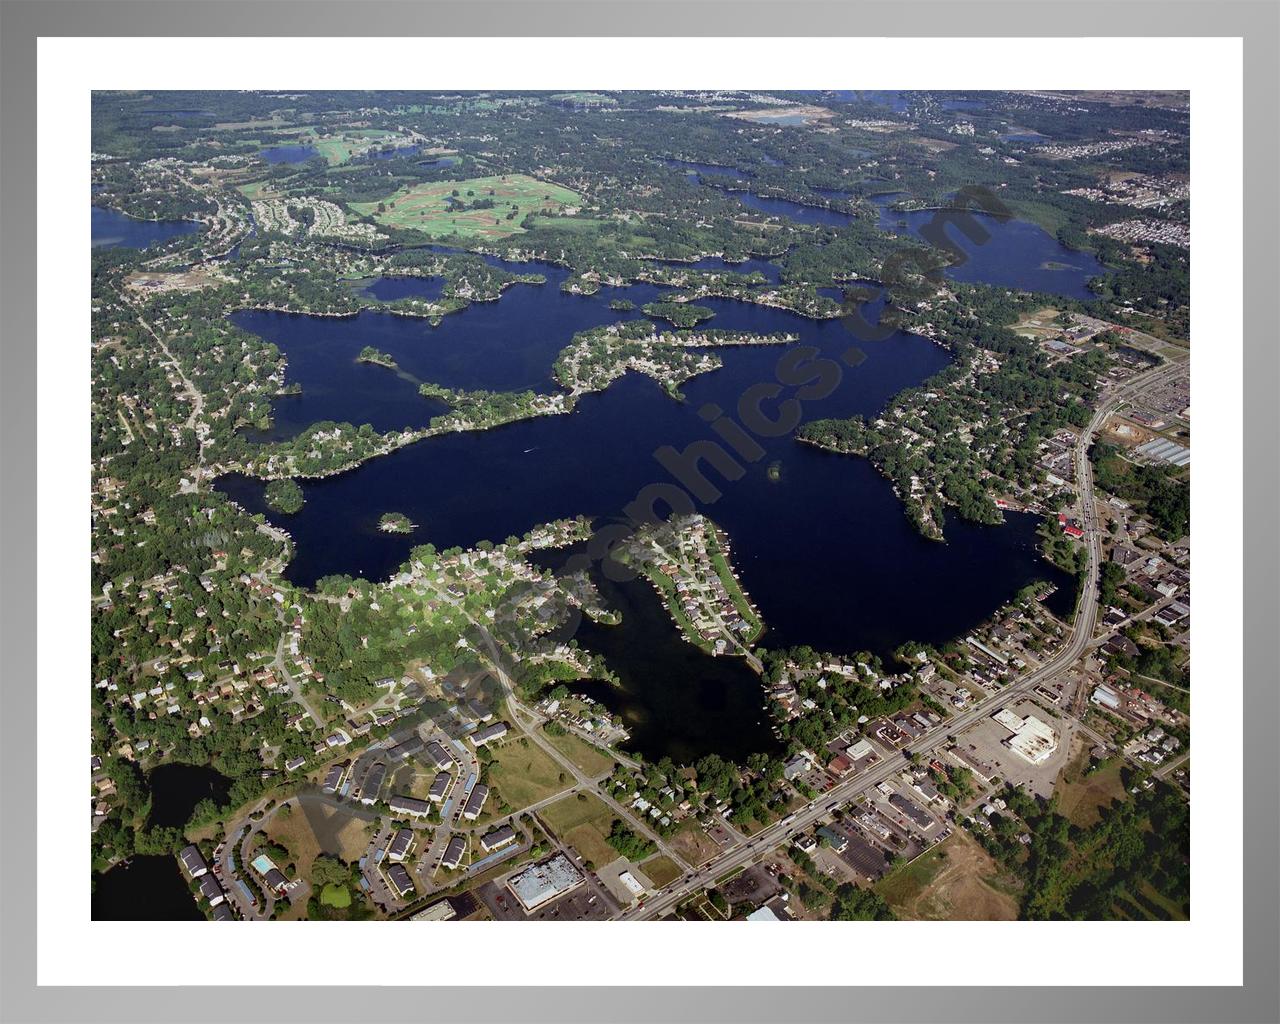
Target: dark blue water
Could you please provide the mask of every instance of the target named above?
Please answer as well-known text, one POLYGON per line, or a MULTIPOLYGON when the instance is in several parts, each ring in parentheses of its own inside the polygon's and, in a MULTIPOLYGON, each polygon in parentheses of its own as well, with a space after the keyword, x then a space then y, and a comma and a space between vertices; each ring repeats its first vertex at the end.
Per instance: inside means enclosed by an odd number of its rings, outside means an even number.
MULTIPOLYGON (((741 763, 755 752, 780 753, 781 745, 772 731, 771 717, 760 690, 759 678, 741 658, 711 656, 675 637, 669 612, 645 579, 624 579, 606 572, 598 562, 588 570, 607 605, 621 612, 621 625, 602 625, 587 619, 566 625, 552 635, 561 640, 575 639, 581 647, 603 657, 618 677, 617 683, 590 679, 570 684, 573 691, 597 700, 626 723, 630 736, 623 748, 655 762, 668 756, 678 763, 690 763, 710 753, 741 763)), ((570 549, 540 552, 533 561, 557 573, 572 559, 580 559, 587 545, 578 545, 570 549)))
POLYGON ((823 207, 810 206, 785 199, 759 196, 752 193, 734 191, 730 193, 745 206, 770 216, 786 218, 798 223, 834 227, 842 227, 851 222, 851 215, 823 207))
POLYGON ((442 277, 412 277, 390 276, 373 279, 364 289, 367 294, 380 300, 389 302, 405 298, 419 298, 429 300, 440 299, 446 280, 442 277))
POLYGON ((260 155, 268 164, 293 164, 302 163, 318 156, 318 152, 314 147, 301 145, 281 145, 260 150, 260 155))
POLYGON ((438 168, 452 166, 461 162, 461 157, 450 155, 446 155, 435 158, 419 161, 418 166, 429 168, 438 168))
MULTIPOLYGON (((545 285, 512 285, 498 302, 474 303, 462 312, 447 315, 436 328, 425 319, 367 310, 352 317, 323 317, 245 310, 231 314, 234 323, 275 343, 289 358, 287 382, 301 384, 302 393, 275 399, 273 428, 264 436, 269 439, 290 438, 318 420, 372 424, 379 432, 427 425, 444 407, 419 397, 418 384, 428 382, 452 388, 515 391, 529 389, 548 392, 556 388, 552 375, 553 363, 574 333, 618 320, 621 314, 609 309, 607 293, 580 297, 559 291, 567 270, 547 264, 513 264, 491 257, 485 259, 492 264, 546 275, 545 285), (393 356, 401 372, 382 366, 355 362, 360 350, 368 344, 393 356)), ((427 279, 386 278, 376 285, 384 299, 403 297, 416 284, 430 286, 427 279)), ((660 296, 659 288, 637 284, 623 293, 639 306, 660 296)), ((639 310, 625 318, 642 317, 639 310)))
MULTIPOLYGON (((612 519, 648 485, 674 481, 653 455, 663 445, 682 451, 691 443, 715 437, 697 411, 707 403, 732 411, 750 385, 775 381, 782 348, 720 349, 725 366, 685 384, 686 403, 673 402, 652 380, 629 374, 601 394, 584 396, 574 414, 523 421, 500 429, 434 437, 339 476, 303 483, 307 504, 287 524, 298 545, 288 576, 306 587, 334 572, 384 579, 404 560, 411 545, 429 540, 440 548, 521 534, 538 523, 579 513, 612 519), (422 527, 411 539, 378 532, 377 518, 387 510, 401 510, 422 527)), ((825 453, 784 436, 758 439, 765 452, 755 462, 738 460, 745 474, 732 482, 703 467, 716 498, 695 503, 729 530, 736 564, 769 625, 768 645, 810 644, 821 649, 889 651, 907 639, 940 642, 972 627, 1033 578, 1070 584, 1038 556, 1033 517, 1021 517, 998 529, 950 521, 945 546, 922 539, 911 526, 887 482, 864 460, 825 453), (777 480, 766 471, 776 462, 777 480)), ((923 338, 900 334, 885 342, 863 345, 865 361, 844 371, 833 394, 803 403, 803 419, 875 412, 897 393, 944 367, 948 355, 923 338)), ((501 311, 515 292, 496 305, 476 307, 454 318, 460 352, 455 368, 483 387, 508 365, 491 353, 469 360, 468 318, 490 308, 498 318, 490 324, 513 363, 546 373, 568 330, 559 331, 556 345, 545 345, 540 330, 522 330, 518 317, 501 327, 501 311)), ((811 322, 782 311, 722 300, 707 300, 717 312, 713 325, 758 331, 793 330, 828 358, 840 359, 854 340, 840 321, 811 322)), ((290 354, 290 375, 312 340, 343 321, 293 316, 288 334, 271 336, 290 354)), ((253 511, 264 511, 261 482, 229 476, 218 487, 253 511)), ((554 291, 564 324, 594 307, 592 301, 554 291)), ((367 367, 376 390, 393 395, 399 378, 382 367, 367 367)), ((360 332, 348 344, 390 348, 395 338, 360 332)), ((366 416, 327 416, 362 422, 379 414, 371 407, 366 416)), ((387 318, 408 331, 415 321, 387 318)), ((430 338, 416 343, 430 351, 430 338)))
POLYGON ((96 877, 91 903, 91 919, 96 921, 161 920, 182 921, 203 920, 204 916, 189 890, 176 858, 168 855, 136 856, 96 877))
POLYGON ((183 827, 198 803, 207 798, 221 804, 226 801, 232 781, 209 766, 178 763, 168 763, 155 768, 148 775, 148 787, 153 797, 148 825, 163 827, 183 827))
MULTIPOLYGON (((735 190, 728 193, 749 208, 770 216, 783 217, 799 223, 837 227, 847 225, 851 219, 850 215, 821 207, 811 206, 785 199, 760 196, 750 192, 735 190)), ((663 158, 660 162, 673 169, 684 170, 691 181, 702 182, 704 176, 716 176, 744 181, 753 176, 748 171, 734 167, 663 158)), ((847 198, 847 193, 816 189, 810 191, 830 198, 847 198)), ((783 120, 769 123, 788 123, 783 120)), ((772 161, 775 166, 779 161, 772 161)))
POLYGON ((986 109, 987 101, 978 99, 956 99, 944 99, 941 105, 945 110, 954 111, 979 111, 986 109))
MULTIPOLYGON (((966 263, 945 270, 946 277, 965 283, 986 283, 1086 300, 1096 297, 1088 287, 1089 279, 1107 274, 1106 268, 1089 253, 1068 249, 1038 225, 1013 218, 1003 223, 984 213, 973 213, 973 217, 991 236, 986 242, 971 241, 954 226, 948 229, 948 236, 961 247, 967 258, 966 263)), ((920 230, 940 213, 930 210, 906 212, 889 209, 890 204, 900 197, 901 192, 870 197, 880 210, 881 229, 923 237, 920 230)))
POLYGON ((93 247, 119 246, 128 248, 143 249, 178 236, 192 234, 200 230, 202 225, 196 221, 180 220, 151 221, 134 218, 108 207, 93 206, 91 217, 91 243, 93 247))

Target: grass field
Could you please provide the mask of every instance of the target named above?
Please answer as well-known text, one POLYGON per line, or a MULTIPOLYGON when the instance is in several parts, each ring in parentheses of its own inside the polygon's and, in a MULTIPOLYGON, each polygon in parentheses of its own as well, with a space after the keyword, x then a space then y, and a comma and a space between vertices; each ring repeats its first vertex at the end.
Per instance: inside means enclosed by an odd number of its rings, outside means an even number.
POLYGON ((1121 775, 1123 763, 1119 757, 1087 776, 1081 774, 1089 759, 1089 752, 1081 742, 1080 749, 1072 751, 1072 759, 1064 768, 1055 788, 1059 803, 1058 810, 1074 824, 1083 828, 1090 828, 1101 819, 1101 810, 1115 801, 1122 801, 1127 797, 1121 775))
MULTIPOLYGON (((489 780, 507 804, 516 810, 548 798, 572 785, 572 779, 536 744, 529 742, 527 746, 514 739, 494 749, 494 757, 489 769, 489 780)), ((491 801, 496 808, 498 801, 491 801)))
POLYGON ((421 183, 399 191, 379 202, 349 204, 360 215, 373 215, 379 224, 392 228, 411 229, 438 236, 456 235, 474 238, 495 239, 522 232, 520 221, 530 212, 559 211, 580 201, 578 195, 569 189, 522 175, 505 175, 444 182, 421 183), (482 209, 453 209, 456 202, 468 205, 491 199, 494 207, 482 209), (507 219, 514 207, 515 215, 507 219))
POLYGON ((1018 902, 998 877, 998 865, 967 833, 958 832, 945 841, 887 876, 875 888, 900 918, 910 920, 1012 920, 1017 918, 1018 902))
POLYGON ((598 868, 616 859, 620 855, 607 841, 614 817, 614 811, 596 797, 588 795, 584 801, 573 795, 549 806, 540 813, 543 820, 560 838, 598 868))
POLYGON ((1035 341, 1056 337, 1063 332, 1063 328, 1053 322, 1060 311, 1052 307, 1044 307, 1035 311, 1022 314, 1016 323, 1011 325, 1012 330, 1022 336, 1035 341))
POLYGON ((695 820, 691 818, 679 828, 670 842, 671 847, 688 863, 697 865, 711 858, 719 849, 715 842, 705 833, 695 820))
POLYGON ((644 874, 653 882, 655 887, 662 888, 682 875, 680 867, 670 858, 663 854, 658 854, 639 865, 644 874))
POLYGON ((578 768, 593 778, 610 773, 616 763, 611 758, 586 741, 571 733, 556 736, 546 732, 546 738, 578 768))
POLYGON ((320 901, 329 906, 339 909, 350 907, 352 900, 351 893, 346 885, 331 883, 324 886, 320 894, 320 901))

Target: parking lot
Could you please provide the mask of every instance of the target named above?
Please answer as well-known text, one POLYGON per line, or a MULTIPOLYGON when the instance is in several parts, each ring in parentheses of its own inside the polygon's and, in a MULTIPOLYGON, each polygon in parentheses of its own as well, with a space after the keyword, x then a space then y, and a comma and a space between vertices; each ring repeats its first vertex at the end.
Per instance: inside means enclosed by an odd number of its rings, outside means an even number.
POLYGON ((603 898, 589 885, 583 886, 539 908, 531 914, 527 914, 514 896, 504 885, 491 881, 479 887, 476 894, 488 909, 495 920, 504 921, 549 920, 602 920, 610 918, 615 908, 603 898))
POLYGON ((989 716, 982 719, 956 738, 957 746, 996 766, 1001 777, 1007 781, 1024 787, 1046 799, 1051 795, 1054 782, 1067 760, 1074 729, 1070 721, 1057 717, 1044 709, 1050 705, 1042 698, 1038 703, 1023 697, 1008 706, 1018 717, 1032 715, 1051 727, 1058 736, 1057 749, 1041 764, 1033 764, 1007 747, 1004 742, 1011 736, 1010 730, 989 716))

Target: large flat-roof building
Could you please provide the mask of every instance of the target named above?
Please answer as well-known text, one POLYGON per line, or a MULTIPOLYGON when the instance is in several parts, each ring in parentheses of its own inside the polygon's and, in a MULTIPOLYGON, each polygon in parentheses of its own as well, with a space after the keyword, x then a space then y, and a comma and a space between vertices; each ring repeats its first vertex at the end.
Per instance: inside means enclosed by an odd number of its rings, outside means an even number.
POLYGON ((563 853, 557 853, 546 860, 533 864, 507 879, 507 887, 527 911, 532 911, 552 900, 575 889, 584 883, 585 878, 563 853))
POLYGON ((1004 741, 1007 747, 1032 764, 1041 764, 1050 758, 1058 748, 1058 738, 1056 733, 1049 725, 1032 715, 1022 717, 1006 707, 992 717, 997 722, 1012 732, 1013 736, 1004 741))
POLYGON ((412 915, 408 920, 415 921, 448 921, 457 918, 457 911, 447 897, 432 904, 423 910, 412 915))

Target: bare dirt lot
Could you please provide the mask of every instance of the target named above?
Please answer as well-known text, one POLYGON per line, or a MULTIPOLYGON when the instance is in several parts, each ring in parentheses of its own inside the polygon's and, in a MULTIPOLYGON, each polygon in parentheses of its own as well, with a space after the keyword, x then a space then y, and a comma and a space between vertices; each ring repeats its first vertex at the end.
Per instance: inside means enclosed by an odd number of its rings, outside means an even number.
POLYGON ((877 888, 898 916, 907 920, 1012 920, 1017 918, 1018 902, 1000 878, 998 864, 965 832, 958 832, 914 862, 887 877, 877 888))

